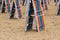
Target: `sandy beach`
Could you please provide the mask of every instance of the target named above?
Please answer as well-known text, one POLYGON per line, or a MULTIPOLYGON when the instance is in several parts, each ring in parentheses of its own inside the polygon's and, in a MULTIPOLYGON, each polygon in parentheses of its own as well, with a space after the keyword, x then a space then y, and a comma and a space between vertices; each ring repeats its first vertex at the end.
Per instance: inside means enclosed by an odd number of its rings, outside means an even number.
POLYGON ((9 19, 9 14, 7 13, 4 14, 0 13, 0 40, 60 40, 60 16, 57 16, 56 13, 56 8, 58 8, 54 5, 55 4, 51 2, 50 6, 49 4, 48 6, 48 10, 46 11, 44 11, 45 16, 46 24, 45 30, 40 32, 33 31, 25 32, 25 27, 26 29, 25 24, 25 18, 26 20, 25 15, 25 9, 24 11, 25 7, 23 8, 22 6, 23 12, 24 13, 22 18, 20 19, 9 19))

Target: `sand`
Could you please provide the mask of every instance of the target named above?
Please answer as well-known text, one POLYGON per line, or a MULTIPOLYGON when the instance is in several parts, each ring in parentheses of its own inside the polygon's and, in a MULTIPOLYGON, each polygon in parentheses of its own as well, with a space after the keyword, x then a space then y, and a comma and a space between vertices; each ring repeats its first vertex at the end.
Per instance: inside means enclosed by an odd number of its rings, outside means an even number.
MULTIPOLYGON (((56 16, 56 8, 58 7, 54 6, 54 5, 51 1, 51 5, 50 3, 48 11, 44 11, 45 16, 46 24, 45 30, 40 32, 33 31, 25 32, 25 27, 26 29, 25 24, 25 18, 26 20, 25 15, 25 11, 23 12, 24 14, 23 13, 23 18, 19 19, 11 19, 10 21, 9 16, 9 14, 8 13, 4 14, 0 13, 0 40, 60 40, 60 16, 56 16)), ((23 9, 24 11, 24 8, 23 9)))

